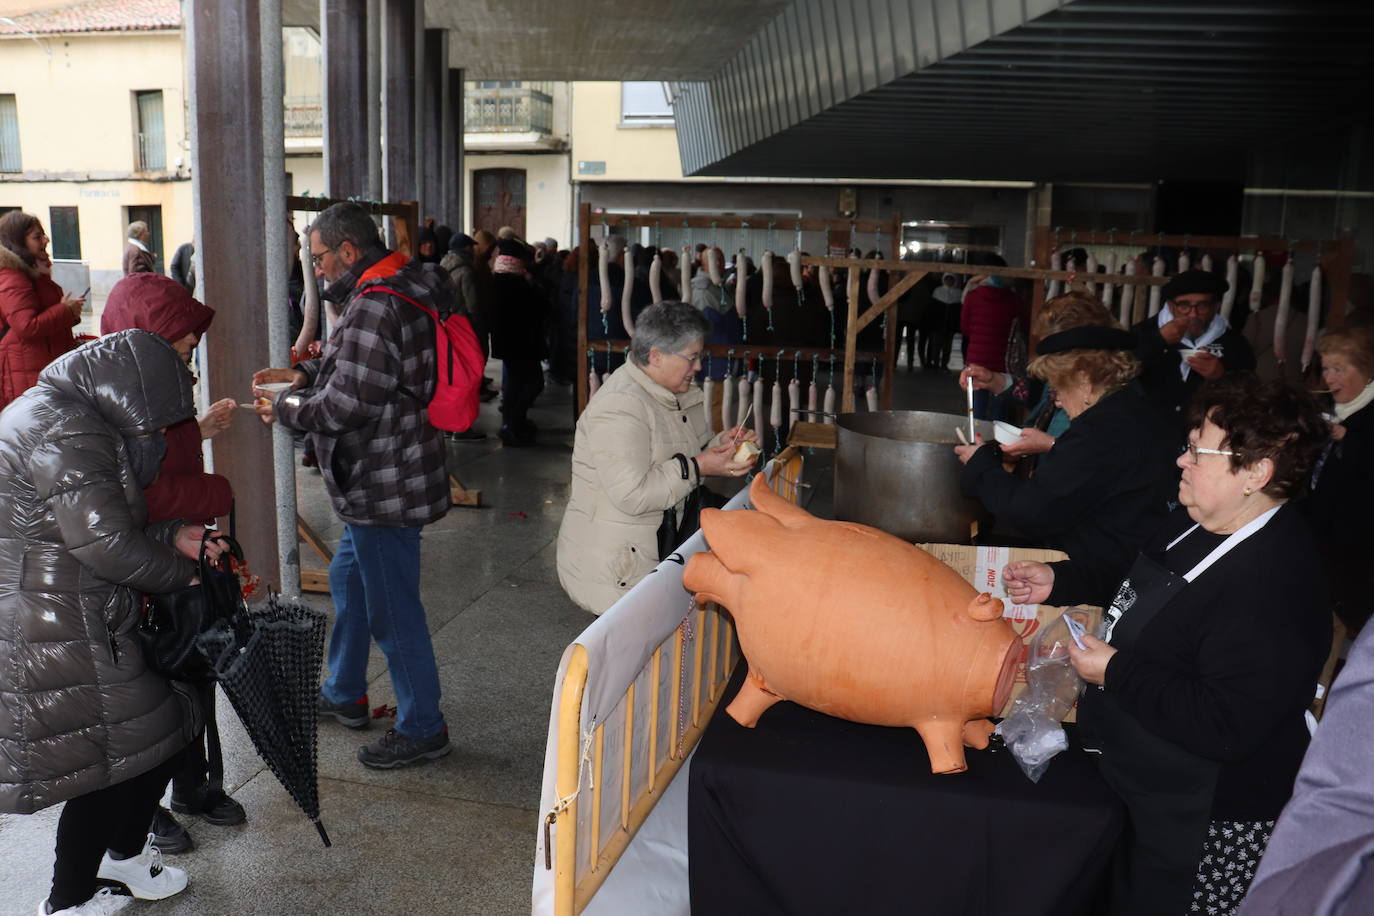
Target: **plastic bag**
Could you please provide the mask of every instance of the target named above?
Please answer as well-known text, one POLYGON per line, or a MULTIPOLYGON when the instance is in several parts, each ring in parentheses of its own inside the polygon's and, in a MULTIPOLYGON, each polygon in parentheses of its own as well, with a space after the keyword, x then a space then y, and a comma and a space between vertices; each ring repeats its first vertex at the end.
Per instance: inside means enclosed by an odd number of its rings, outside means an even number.
MULTIPOLYGON (((1081 694, 1085 683, 1072 666, 1067 647, 1074 639, 1062 615, 1037 633, 1029 646, 1026 665, 1027 689, 1013 701, 1011 713, 998 725, 996 731, 1003 739, 1022 770, 1032 782, 1038 782, 1054 756, 1068 747, 1067 736, 1061 723, 1081 694)), ((1077 607, 1065 611, 1080 622, 1086 619, 1087 611, 1076 615, 1077 607)))

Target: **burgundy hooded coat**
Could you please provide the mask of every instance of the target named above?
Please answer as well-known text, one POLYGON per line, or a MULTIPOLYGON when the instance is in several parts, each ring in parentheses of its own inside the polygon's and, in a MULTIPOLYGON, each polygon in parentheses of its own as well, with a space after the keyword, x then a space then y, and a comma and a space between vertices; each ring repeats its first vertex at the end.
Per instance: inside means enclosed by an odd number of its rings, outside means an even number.
MULTIPOLYGON (((156 480, 144 491, 150 524, 174 518, 202 524, 227 515, 232 505, 232 492, 229 481, 222 476, 204 472, 201 433, 195 417, 168 427, 166 431, 167 451, 156 480)), ((102 335, 133 328, 151 331, 173 343, 191 333, 201 335, 209 327, 215 312, 197 300, 183 287, 169 277, 151 273, 136 273, 123 278, 113 288, 106 302, 101 319, 102 335)))

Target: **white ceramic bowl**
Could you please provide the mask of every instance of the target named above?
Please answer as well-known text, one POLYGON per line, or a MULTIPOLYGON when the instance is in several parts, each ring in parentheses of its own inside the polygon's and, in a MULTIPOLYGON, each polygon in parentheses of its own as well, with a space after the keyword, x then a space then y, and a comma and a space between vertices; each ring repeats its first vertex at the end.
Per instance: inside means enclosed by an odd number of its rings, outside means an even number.
POLYGON ((1021 428, 1015 425, 1002 421, 996 421, 994 424, 994 436, 997 442, 1003 445, 1009 445, 1020 441, 1021 437, 1021 428))
POLYGON ((254 390, 266 392, 272 394, 276 394, 291 388, 292 383, 288 382, 269 382, 265 383, 259 383, 254 385, 254 390))

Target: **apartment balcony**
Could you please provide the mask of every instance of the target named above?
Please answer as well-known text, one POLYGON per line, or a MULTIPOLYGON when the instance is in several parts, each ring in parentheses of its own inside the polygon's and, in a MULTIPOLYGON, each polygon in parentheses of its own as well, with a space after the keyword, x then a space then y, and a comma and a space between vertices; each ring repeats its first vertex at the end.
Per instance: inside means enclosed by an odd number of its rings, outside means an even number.
POLYGON ((555 135, 553 83, 531 82, 493 86, 469 82, 465 88, 464 111, 464 145, 468 150, 497 151, 559 150, 565 147, 565 140, 555 135))

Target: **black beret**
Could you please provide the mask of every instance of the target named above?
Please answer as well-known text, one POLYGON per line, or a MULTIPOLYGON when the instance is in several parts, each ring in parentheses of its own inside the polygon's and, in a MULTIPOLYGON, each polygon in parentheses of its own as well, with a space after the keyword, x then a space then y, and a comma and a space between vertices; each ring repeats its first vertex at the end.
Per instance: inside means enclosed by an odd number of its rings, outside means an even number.
POLYGON ((1103 326, 1079 326, 1050 335, 1041 340, 1037 347, 1037 354, 1042 355, 1077 349, 1092 350, 1135 350, 1135 338, 1130 332, 1117 327, 1103 326))
POLYGON ((1229 285, 1226 280, 1210 272, 1199 269, 1191 269, 1175 275, 1163 288, 1162 294, 1165 300, 1171 300, 1180 295, 1207 294, 1219 299, 1228 291, 1229 285))
POLYGON ((529 251, 523 244, 513 239, 498 239, 496 243, 496 250, 499 255, 524 259, 528 255, 529 251))

